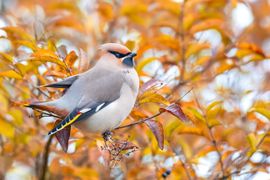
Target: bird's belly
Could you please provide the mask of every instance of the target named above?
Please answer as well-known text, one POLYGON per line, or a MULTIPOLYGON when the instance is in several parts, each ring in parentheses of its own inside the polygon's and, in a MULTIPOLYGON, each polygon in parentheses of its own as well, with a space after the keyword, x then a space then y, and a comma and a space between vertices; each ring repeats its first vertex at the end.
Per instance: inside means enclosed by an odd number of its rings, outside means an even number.
POLYGON ((109 104, 109 105, 102 109, 98 112, 87 119, 78 122, 74 124, 77 127, 81 130, 87 132, 100 132, 102 133, 108 130, 112 130, 120 125, 123 120, 128 116, 132 109, 135 103, 136 99, 136 95, 134 95, 128 87, 125 87, 121 90, 125 90, 125 95, 121 96, 115 101, 109 104))

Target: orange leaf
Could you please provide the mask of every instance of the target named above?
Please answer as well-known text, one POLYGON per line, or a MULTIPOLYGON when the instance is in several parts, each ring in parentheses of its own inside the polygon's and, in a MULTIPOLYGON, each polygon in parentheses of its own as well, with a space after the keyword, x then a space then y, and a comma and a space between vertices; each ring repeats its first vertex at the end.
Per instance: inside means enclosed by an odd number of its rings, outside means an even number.
POLYGON ((68 67, 72 67, 74 63, 78 57, 75 52, 76 51, 71 51, 66 57, 64 60, 64 61, 67 65, 68 67))
POLYGON ((43 49, 39 49, 39 50, 31 55, 32 58, 30 60, 34 61, 49 62, 55 63, 61 66, 66 68, 66 65, 60 60, 59 59, 57 55, 56 55, 51 51, 43 49))
POLYGON ((0 77, 5 77, 17 79, 22 79, 22 76, 16 72, 12 70, 7 70, 9 71, 0 72, 0 77))

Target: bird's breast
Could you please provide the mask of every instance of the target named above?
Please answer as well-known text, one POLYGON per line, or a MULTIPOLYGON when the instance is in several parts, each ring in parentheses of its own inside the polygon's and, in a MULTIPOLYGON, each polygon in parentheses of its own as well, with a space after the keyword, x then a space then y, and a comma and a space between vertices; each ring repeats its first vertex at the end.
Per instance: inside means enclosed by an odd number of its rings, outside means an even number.
POLYGON ((86 120, 81 121, 75 124, 77 127, 83 131, 88 132, 100 132, 102 133, 108 130, 111 130, 119 126, 123 120, 127 118, 127 117, 131 111, 135 103, 137 95, 135 91, 135 94, 133 90, 127 83, 124 83, 121 89, 120 97, 98 112, 90 117, 86 120))

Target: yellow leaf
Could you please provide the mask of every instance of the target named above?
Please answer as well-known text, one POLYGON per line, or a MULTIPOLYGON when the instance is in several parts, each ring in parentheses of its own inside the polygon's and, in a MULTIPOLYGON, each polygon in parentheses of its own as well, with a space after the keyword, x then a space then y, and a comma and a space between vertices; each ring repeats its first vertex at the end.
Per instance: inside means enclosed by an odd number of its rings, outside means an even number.
POLYGON ((60 60, 59 59, 57 55, 56 55, 51 51, 43 49, 39 49, 39 50, 31 55, 31 59, 29 59, 33 61, 50 62, 55 63, 61 66, 66 68, 66 67, 65 63, 60 60))
POLYGON ((17 79, 22 79, 22 76, 16 72, 12 70, 7 70, 9 71, 0 72, 0 77, 5 77, 17 79))
POLYGON ((13 108, 9 110, 9 114, 13 117, 13 121, 15 125, 22 125, 23 123, 23 115, 22 111, 21 111, 17 109, 13 108))
POLYGON ((6 97, 3 97, 5 96, 0 93, 0 112, 2 110, 3 111, 7 111, 8 109, 8 101, 6 97))
POLYGON ((151 58, 142 59, 144 60, 139 61, 136 67, 137 72, 139 73, 137 74, 141 74, 142 71, 145 66, 150 63, 154 61, 155 60, 157 59, 154 57, 149 57, 151 58))
POLYGON ((13 138, 14 137, 15 129, 12 125, 1 119, 0 120, 0 134, 4 136, 9 138, 13 138))
POLYGON ((264 116, 269 120, 270 120, 270 111, 264 108, 251 108, 249 112, 256 112, 264 116))
POLYGON ((131 22, 136 23, 140 25, 144 25, 148 24, 148 20, 149 22, 147 15, 148 15, 147 12, 148 8, 146 4, 133 2, 134 1, 126 1, 121 7, 120 14, 126 16, 130 19, 131 22), (145 16, 142 16, 143 15, 145 16))
POLYGON ((199 53, 200 51, 205 49, 210 48, 210 45, 206 43, 194 43, 190 45, 189 45, 185 54, 185 58, 187 58, 191 56, 191 55, 195 55, 199 53))
POLYGON ((217 74, 220 74, 228 70, 230 70, 236 66, 232 63, 224 62, 222 62, 221 64, 220 62, 220 66, 216 69, 217 74))
POLYGON ((196 61, 196 65, 203 65, 207 62, 209 61, 210 57, 208 56, 201 56, 203 57, 199 57, 196 61))
POLYGON ((88 179, 89 177, 89 175, 91 175, 91 179, 96 180, 100 179, 98 178, 98 174, 95 170, 88 167, 77 167, 79 168, 74 168, 74 175, 82 179, 88 179))
POLYGON ((176 120, 178 121, 173 121, 167 124, 168 125, 164 128, 165 132, 165 136, 167 137, 170 137, 173 133, 178 127, 181 123, 179 122, 181 121, 176 120))
POLYGON ((211 18, 213 19, 208 19, 200 22, 196 24, 191 27, 190 33, 193 34, 200 31, 211 29, 223 30, 224 28, 223 29, 224 20, 217 18, 211 18))
POLYGON ((162 34, 164 35, 158 36, 156 40, 162 45, 167 46, 165 47, 171 48, 175 50, 179 50, 179 41, 175 38, 169 35, 168 35, 162 34))
POLYGON ((257 138, 256 138, 254 133, 250 133, 247 137, 247 140, 253 152, 256 150, 257 142, 257 138))
POLYGON ((195 127, 191 126, 188 126, 180 125, 178 129, 177 127, 177 133, 180 134, 191 134, 195 135, 204 136, 204 133, 202 128, 195 127))
POLYGON ((18 45, 21 45, 29 48, 33 50, 36 50, 37 48, 36 44, 32 41, 22 40, 13 40, 12 42, 18 45))
POLYGON ((213 119, 209 119, 207 120, 208 124, 210 127, 214 127, 219 125, 222 123, 218 120, 216 119, 211 118, 213 119))
POLYGON ((144 96, 139 100, 139 104, 150 103, 148 102, 156 103, 160 103, 165 105, 169 105, 170 103, 165 99, 167 98, 165 98, 161 95, 153 93, 154 94, 147 95, 149 96, 144 96))
POLYGON ((5 53, 1 52, 0 53, 0 59, 6 62, 11 63, 13 62, 13 57, 5 53))
POLYGON ((24 40, 33 41, 34 39, 34 38, 22 29, 18 27, 9 26, 7 27, 2 28, 8 35, 8 37, 12 40, 24 40))
POLYGON ((203 115, 197 110, 193 108, 190 107, 186 109, 190 112, 191 116, 192 115, 199 120, 203 122, 207 122, 206 121, 203 115))
POLYGON ((208 106, 206 110, 206 114, 207 118, 215 118, 217 115, 221 110, 221 105, 222 101, 217 101, 213 102, 209 105, 208 106))

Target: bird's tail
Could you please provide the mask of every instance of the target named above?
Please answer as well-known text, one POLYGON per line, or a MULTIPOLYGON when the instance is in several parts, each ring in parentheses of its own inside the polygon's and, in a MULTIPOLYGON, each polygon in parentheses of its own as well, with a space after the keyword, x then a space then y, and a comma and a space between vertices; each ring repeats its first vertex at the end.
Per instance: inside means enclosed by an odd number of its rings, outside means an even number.
POLYGON ((65 111, 65 110, 57 108, 53 102, 51 101, 49 102, 40 102, 28 103, 24 104, 25 107, 29 107, 30 108, 39 110, 43 111, 50 112, 57 115, 61 117, 64 117, 69 113, 65 111))

